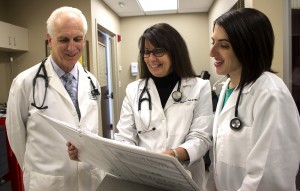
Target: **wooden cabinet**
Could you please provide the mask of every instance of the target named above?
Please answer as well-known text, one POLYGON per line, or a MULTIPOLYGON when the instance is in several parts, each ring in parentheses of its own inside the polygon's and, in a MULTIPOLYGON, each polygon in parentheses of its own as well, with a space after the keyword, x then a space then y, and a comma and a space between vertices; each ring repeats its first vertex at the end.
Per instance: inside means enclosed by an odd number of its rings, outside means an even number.
POLYGON ((28 51, 28 29, 14 25, 0 21, 0 50, 9 51, 28 51))

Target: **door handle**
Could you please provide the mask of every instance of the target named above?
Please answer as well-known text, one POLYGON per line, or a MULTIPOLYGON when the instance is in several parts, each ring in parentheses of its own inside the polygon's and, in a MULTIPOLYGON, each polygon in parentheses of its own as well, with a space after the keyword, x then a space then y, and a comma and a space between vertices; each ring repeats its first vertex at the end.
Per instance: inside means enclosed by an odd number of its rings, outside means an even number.
POLYGON ((109 98, 113 99, 113 92, 110 93, 112 94, 107 94, 106 97, 108 100, 109 98))

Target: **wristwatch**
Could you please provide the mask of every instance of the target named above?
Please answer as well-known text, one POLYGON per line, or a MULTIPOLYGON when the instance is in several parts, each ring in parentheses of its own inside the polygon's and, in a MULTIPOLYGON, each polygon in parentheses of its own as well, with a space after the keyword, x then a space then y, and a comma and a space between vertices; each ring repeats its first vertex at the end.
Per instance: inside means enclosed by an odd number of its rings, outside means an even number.
POLYGON ((172 149, 172 151, 173 151, 175 156, 174 156, 178 161, 179 156, 177 151, 175 150, 177 149, 172 149))

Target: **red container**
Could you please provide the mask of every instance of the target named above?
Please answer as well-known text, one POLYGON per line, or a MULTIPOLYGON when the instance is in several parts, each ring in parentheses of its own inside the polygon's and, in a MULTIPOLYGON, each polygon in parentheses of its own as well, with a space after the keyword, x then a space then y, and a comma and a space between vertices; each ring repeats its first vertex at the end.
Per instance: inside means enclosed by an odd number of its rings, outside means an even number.
MULTIPOLYGON (((3 179, 11 182, 11 185, 12 191, 24 191, 23 178, 23 174, 21 169, 11 148, 7 138, 7 135, 6 138, 7 152, 8 158, 9 170, 8 174, 3 177, 3 179)), ((1 117, 0 120, 0 125, 6 126, 5 125, 5 117, 1 117)), ((6 132, 6 127, 5 130, 6 132)))

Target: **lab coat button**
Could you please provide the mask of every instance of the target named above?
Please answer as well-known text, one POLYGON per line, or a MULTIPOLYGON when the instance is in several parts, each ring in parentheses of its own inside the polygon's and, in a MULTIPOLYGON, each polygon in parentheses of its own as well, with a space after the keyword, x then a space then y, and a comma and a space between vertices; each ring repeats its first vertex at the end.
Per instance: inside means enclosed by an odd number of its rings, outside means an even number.
POLYGON ((77 113, 78 112, 74 111, 73 110, 72 115, 77 115, 77 113))

